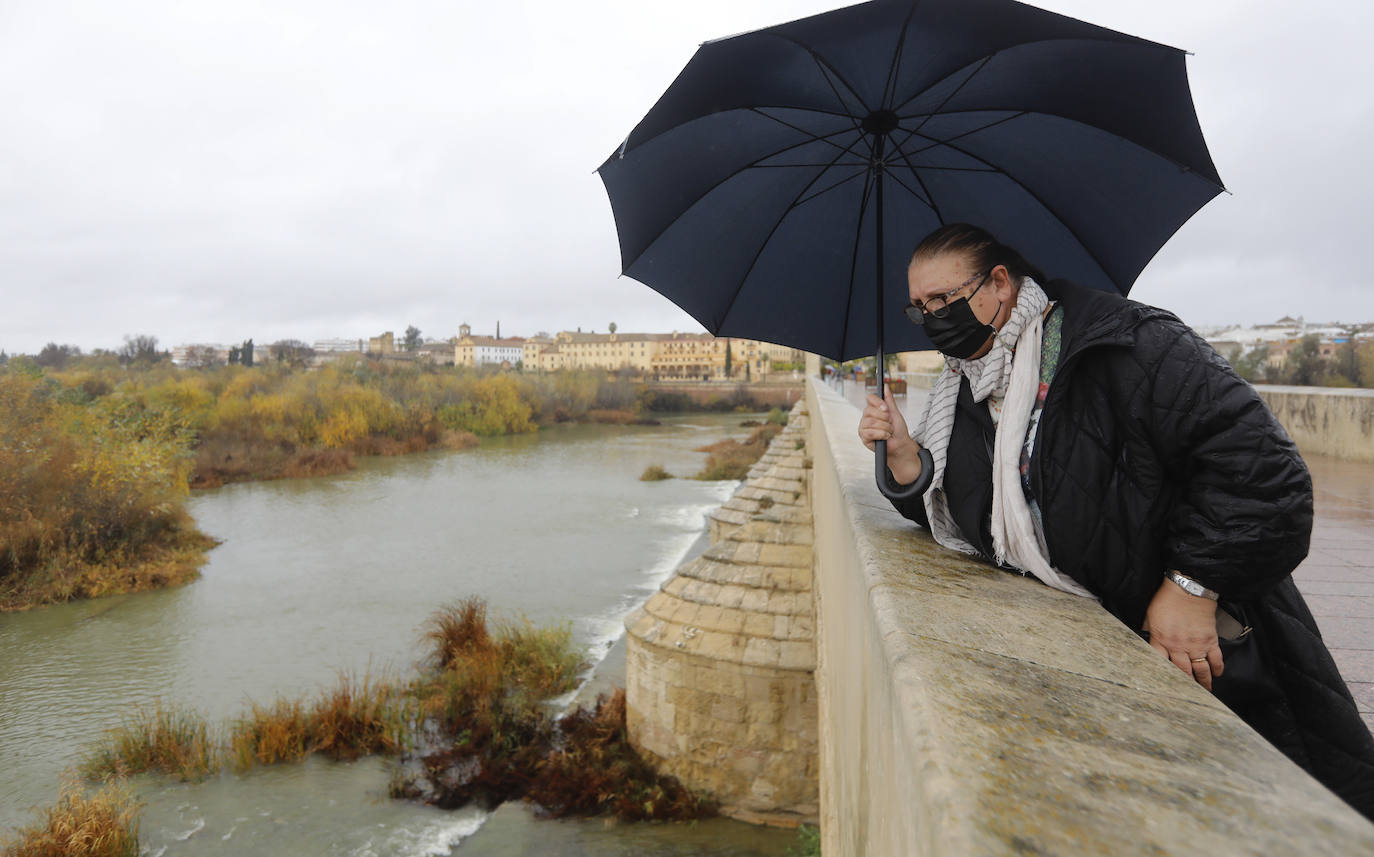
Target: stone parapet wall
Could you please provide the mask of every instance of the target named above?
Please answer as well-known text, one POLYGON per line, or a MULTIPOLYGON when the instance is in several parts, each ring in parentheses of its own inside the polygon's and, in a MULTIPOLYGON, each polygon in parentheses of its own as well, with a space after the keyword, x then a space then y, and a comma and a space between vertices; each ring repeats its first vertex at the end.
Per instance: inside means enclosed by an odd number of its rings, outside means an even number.
POLYGON ((816 663, 814 605, 812 590, 812 526, 803 448, 806 420, 799 402, 786 429, 770 444, 768 463, 712 519, 713 544, 701 556, 683 564, 655 595, 627 618, 627 726, 631 742, 661 770, 718 800, 725 815, 753 822, 790 825, 815 820, 818 814, 818 732, 814 674, 816 663))
POLYGON ((1343 459, 1374 463, 1374 390, 1258 385, 1256 389, 1296 443, 1301 453, 1325 455, 1343 459))
POLYGON ((770 443, 766 451, 748 472, 745 483, 723 504, 709 515, 709 531, 712 544, 719 542, 725 535, 753 519, 755 515, 770 509, 810 509, 807 493, 807 469, 809 464, 804 447, 809 428, 808 419, 799 401, 793 408, 786 426, 770 443))
POLYGON ((872 456, 854 436, 859 411, 817 380, 808 387, 818 646, 817 684, 821 735, 821 829, 825 857, 980 857, 984 855, 1374 855, 1374 827, 1312 779, 1093 601, 1070 596, 939 547, 880 496, 873 481, 872 456))

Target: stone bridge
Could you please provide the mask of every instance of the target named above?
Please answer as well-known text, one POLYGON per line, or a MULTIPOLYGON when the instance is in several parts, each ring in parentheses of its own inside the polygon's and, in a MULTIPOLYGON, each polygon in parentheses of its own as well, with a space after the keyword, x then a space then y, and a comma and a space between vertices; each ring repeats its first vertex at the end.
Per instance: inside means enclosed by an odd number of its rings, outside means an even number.
MULTIPOLYGON (((872 457, 853 437, 859 411, 845 395, 812 378, 791 420, 737 495, 712 516, 712 548, 689 562, 627 621, 629 723, 632 740, 664 769, 717 796, 727 814, 755 822, 790 824, 819 819, 826 857, 857 855, 1374 855, 1374 827, 1313 780, 1096 604, 945 551, 894 511, 872 483, 872 457)), ((1295 431, 1316 478, 1318 511, 1312 554, 1296 575, 1366 716, 1374 699, 1374 467, 1344 462, 1332 467, 1295 431)), ((1328 414, 1362 414, 1357 403, 1282 404, 1328 430, 1313 432, 1361 448, 1328 414)))

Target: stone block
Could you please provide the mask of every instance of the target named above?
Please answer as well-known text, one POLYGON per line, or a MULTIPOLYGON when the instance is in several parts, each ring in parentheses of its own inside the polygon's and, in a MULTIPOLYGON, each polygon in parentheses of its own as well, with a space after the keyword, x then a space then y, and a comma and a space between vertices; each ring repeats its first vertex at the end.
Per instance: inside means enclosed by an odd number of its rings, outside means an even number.
POLYGON ((729 661, 738 661, 742 659, 745 646, 743 638, 730 634, 708 631, 699 635, 700 644, 693 650, 697 656, 714 660, 729 661))
POLYGON ((721 588, 718 596, 717 603, 726 608, 740 608, 744 595, 748 590, 737 585, 726 585, 721 588))
POLYGON ((757 565, 760 561, 762 545, 756 543, 740 542, 734 542, 735 547, 731 559, 734 563, 744 565, 757 565))
POLYGON ((767 590, 754 588, 744 592, 741 598, 739 609, 746 612, 766 612, 769 601, 769 593, 767 590))
POLYGON ((753 638, 771 638, 773 634, 775 617, 769 614, 757 613, 746 614, 743 631, 746 636, 753 638))
POLYGON ((814 644, 810 642, 782 641, 780 644, 779 667, 785 669, 814 671, 816 667, 816 654, 814 644))
POLYGON ((770 639, 752 637, 747 642, 743 660, 745 664, 761 666, 777 666, 781 651, 779 642, 770 639))
POLYGON ((711 708, 711 716, 719 721, 742 724, 745 720, 745 704, 740 700, 734 697, 722 696, 717 697, 711 708))
POLYGON ((810 568, 812 563, 812 555, 811 548, 806 546, 790 545, 760 544, 759 564, 770 566, 783 566, 795 568, 810 568))
POLYGON ((774 591, 769 594, 766 611, 777 615, 788 616, 795 612, 797 600, 793 593, 781 591, 774 591))

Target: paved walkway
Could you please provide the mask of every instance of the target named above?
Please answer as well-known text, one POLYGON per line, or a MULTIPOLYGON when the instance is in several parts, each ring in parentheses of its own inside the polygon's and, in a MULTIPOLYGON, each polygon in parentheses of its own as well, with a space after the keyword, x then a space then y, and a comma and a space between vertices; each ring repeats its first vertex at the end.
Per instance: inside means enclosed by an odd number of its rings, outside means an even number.
MULTIPOLYGON (((1304 456, 1314 480, 1316 514, 1309 555, 1293 576, 1316 619, 1319 628, 1353 694, 1366 723, 1374 730, 1374 465, 1316 456, 1304 456)), ((843 392, 849 401, 862 408, 864 396, 855 383, 845 383, 843 392)), ((920 393, 913 392, 911 405, 899 396, 898 405, 905 415, 918 407, 920 393)))

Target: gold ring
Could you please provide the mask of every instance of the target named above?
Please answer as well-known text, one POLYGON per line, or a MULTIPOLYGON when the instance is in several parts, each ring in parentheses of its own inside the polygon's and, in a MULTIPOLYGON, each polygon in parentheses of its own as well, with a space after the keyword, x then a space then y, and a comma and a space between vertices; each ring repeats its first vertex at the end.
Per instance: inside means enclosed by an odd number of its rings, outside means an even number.
POLYGON ((1207 662, 1208 658, 1204 656, 1205 657, 1193 658, 1190 660, 1194 663, 1207 662))

